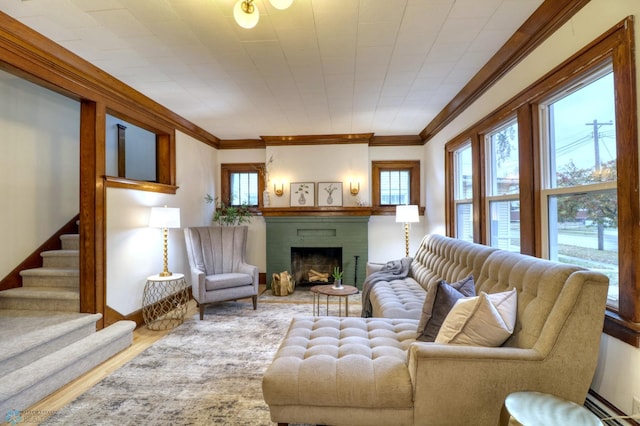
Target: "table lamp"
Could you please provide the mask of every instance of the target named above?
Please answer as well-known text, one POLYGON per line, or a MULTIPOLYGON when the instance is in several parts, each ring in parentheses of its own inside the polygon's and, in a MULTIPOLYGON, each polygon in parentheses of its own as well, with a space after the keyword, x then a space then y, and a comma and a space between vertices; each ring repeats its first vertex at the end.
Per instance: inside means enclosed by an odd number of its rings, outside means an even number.
POLYGON ((172 272, 168 271, 168 228, 180 228, 180 208, 169 208, 165 207, 152 207, 150 215, 149 227, 162 228, 163 232, 163 271, 158 274, 159 276, 164 277, 171 276, 172 272))
POLYGON ((409 255, 409 224, 419 222, 419 211, 417 205, 396 205, 396 223, 404 223, 405 235, 405 256, 408 257, 409 255))

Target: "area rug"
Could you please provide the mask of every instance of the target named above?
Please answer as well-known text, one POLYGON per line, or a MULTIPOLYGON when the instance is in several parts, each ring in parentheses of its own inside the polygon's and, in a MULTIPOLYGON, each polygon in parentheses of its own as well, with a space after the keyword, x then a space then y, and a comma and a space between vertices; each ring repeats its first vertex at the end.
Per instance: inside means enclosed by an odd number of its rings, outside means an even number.
MULTIPOLYGON (((293 316, 309 316, 312 312, 311 299, 298 295, 290 300, 294 303, 270 302, 269 295, 262 294, 259 299, 258 308, 255 312, 248 302, 228 302, 207 307, 204 320, 200 322, 198 313, 177 328, 45 421, 45 425, 229 425, 272 425, 267 406, 262 398, 261 382, 264 372, 271 361, 293 316)), ((350 311, 359 311, 359 304, 354 299, 350 305, 350 311)))

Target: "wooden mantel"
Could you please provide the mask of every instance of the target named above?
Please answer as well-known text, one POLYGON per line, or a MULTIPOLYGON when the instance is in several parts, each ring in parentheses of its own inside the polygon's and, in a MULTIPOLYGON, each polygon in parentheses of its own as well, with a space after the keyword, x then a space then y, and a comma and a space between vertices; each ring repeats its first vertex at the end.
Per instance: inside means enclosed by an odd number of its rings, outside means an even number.
POLYGON ((265 217, 290 216, 370 216, 372 213, 372 207, 266 207, 259 209, 265 217))

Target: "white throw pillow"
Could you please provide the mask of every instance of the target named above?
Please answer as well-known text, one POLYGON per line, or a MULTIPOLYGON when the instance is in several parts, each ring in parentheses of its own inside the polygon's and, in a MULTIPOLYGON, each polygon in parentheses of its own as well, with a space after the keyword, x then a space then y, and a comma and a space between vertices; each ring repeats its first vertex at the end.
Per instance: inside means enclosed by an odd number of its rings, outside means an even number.
POLYGON ((492 294, 481 292, 480 296, 458 300, 445 319, 435 340, 436 343, 446 343, 466 345, 496 347, 502 345, 511 335, 515 326, 517 309, 517 294, 515 288, 510 291, 492 294))

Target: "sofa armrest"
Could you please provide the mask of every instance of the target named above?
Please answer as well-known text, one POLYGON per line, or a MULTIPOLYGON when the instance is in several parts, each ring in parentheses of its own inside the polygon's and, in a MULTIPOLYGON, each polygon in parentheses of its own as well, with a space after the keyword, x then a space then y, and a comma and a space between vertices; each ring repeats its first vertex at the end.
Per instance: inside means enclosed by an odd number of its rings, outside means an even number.
POLYGON ((557 379, 561 371, 552 372, 544 368, 545 358, 537 350, 503 347, 494 348, 428 343, 413 343, 408 350, 408 366, 414 392, 414 419, 428 419, 429 424, 466 424, 472 415, 474 419, 474 424, 498 424, 503 413, 502 404, 507 395, 513 392, 524 390, 536 390, 553 394, 553 389, 549 389, 557 379), (554 374, 556 380, 548 374, 554 374))
POLYGON ((382 268, 386 263, 371 262, 367 262, 365 272, 365 276, 368 277, 369 275, 382 269, 382 268))
POLYGON ((259 274, 258 267, 256 266, 244 263, 240 263, 238 266, 238 272, 244 273, 249 275, 253 277, 253 285, 257 292, 259 285, 259 274))
POLYGON ((192 293, 197 302, 205 301, 205 290, 206 292, 205 283, 205 273, 197 268, 191 267, 190 270, 190 282, 192 289, 192 293))

